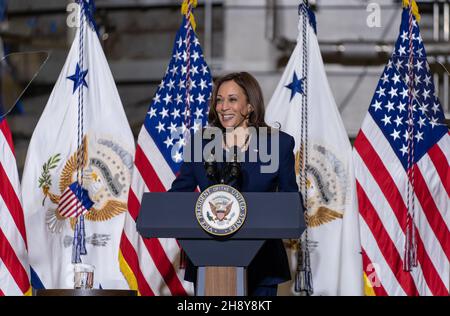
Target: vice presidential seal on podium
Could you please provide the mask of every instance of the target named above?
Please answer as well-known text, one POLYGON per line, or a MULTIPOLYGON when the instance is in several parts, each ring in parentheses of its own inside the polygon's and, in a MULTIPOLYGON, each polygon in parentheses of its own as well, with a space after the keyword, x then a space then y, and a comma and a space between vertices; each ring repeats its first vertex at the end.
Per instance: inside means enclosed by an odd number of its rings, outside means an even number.
POLYGON ((206 190, 201 193, 197 200, 195 207, 195 214, 199 224, 207 233, 217 236, 228 236, 238 231, 244 223, 247 215, 247 205, 244 196, 236 189, 228 185, 223 184, 219 184, 207 188, 206 190))

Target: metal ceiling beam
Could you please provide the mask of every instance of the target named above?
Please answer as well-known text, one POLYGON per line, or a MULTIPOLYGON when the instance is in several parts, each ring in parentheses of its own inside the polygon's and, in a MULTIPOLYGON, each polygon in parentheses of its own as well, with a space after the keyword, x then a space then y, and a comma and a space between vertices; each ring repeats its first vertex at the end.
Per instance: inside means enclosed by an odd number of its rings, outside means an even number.
MULTIPOLYGON (((64 1, 58 0, 16 0, 11 2, 8 8, 8 17, 33 15, 42 14, 61 14, 66 12, 67 5, 64 1)), ((96 6, 98 10, 106 10, 110 11, 125 10, 143 10, 161 8, 175 8, 180 7, 180 0, 96 0, 96 6)), ((223 0, 198 0, 198 7, 203 7, 206 1, 211 2, 215 6, 223 4, 223 0)))

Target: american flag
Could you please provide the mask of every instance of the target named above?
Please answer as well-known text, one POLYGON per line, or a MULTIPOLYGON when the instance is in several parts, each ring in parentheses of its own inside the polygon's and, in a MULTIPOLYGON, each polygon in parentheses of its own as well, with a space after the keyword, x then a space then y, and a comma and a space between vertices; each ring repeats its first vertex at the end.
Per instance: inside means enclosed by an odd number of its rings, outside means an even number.
POLYGON ((202 50, 192 25, 192 13, 190 19, 184 18, 181 26, 177 33, 171 59, 169 65, 150 106, 141 131, 139 135, 135 159, 135 167, 130 189, 128 204, 129 211, 126 217, 124 231, 121 241, 120 252, 121 269, 132 289, 138 290, 140 295, 185 295, 192 294, 192 285, 184 281, 184 270, 179 269, 180 253, 180 248, 175 239, 142 239, 136 230, 136 221, 140 208, 140 203, 144 192, 164 192, 169 189, 179 170, 182 160, 183 148, 188 140, 183 136, 201 129, 207 122, 208 101, 211 95, 212 81, 210 71, 203 58, 202 50), (181 133, 180 137, 173 136, 177 131, 181 133))
POLYGON ((7 295, 27 295, 31 294, 29 278, 29 268, 27 252, 27 240, 21 198, 20 184, 18 176, 13 144, 11 134, 7 122, 0 116, 0 296, 7 295))
POLYGON ((362 127, 356 139, 354 152, 359 206, 364 272, 372 284, 374 295, 449 295, 450 260, 450 205, 449 201, 450 187, 449 167, 450 157, 450 138, 448 129, 445 123, 443 109, 436 94, 416 16, 410 21, 409 8, 404 8, 399 36, 395 45, 395 50, 383 72, 362 127), (413 226, 416 232, 417 266, 408 271, 403 269, 408 211, 414 215, 413 226), (412 88, 413 106, 409 116, 409 99, 408 82, 412 88), (414 199, 408 199, 408 182, 411 195, 414 199), (411 45, 413 55, 410 59, 411 45))

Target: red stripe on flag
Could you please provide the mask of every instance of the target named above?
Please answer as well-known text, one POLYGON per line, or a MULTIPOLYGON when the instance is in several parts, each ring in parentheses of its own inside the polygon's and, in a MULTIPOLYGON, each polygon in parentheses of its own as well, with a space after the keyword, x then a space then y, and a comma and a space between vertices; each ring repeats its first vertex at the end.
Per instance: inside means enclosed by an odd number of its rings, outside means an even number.
POLYGON ((135 165, 138 170, 142 176, 147 187, 151 192, 167 192, 164 186, 160 180, 152 165, 149 161, 139 145, 138 144, 136 151, 135 165))
MULTIPOLYGON (((152 238, 151 239, 143 238, 143 240, 148 252, 152 258, 154 263, 168 287, 172 295, 187 296, 187 294, 179 279, 174 267, 165 252, 158 239, 152 238)), ((142 177, 148 189, 152 192, 166 192, 166 190, 159 178, 157 174, 139 145, 138 144, 136 151, 135 165, 142 177)), ((128 201, 129 213, 136 222, 140 207, 140 202, 134 192, 130 188, 128 201)))
POLYGON ((357 182, 357 192, 360 214, 364 219, 373 235, 384 258, 394 274, 399 283, 408 296, 414 295, 415 296, 419 295, 413 279, 410 273, 403 271, 403 262, 393 242, 385 228, 378 214, 358 181, 357 182))
POLYGON ((123 256, 128 265, 132 271, 137 281, 139 293, 143 296, 156 296, 147 282, 140 268, 139 263, 138 256, 134 248, 128 239, 124 231, 121 238, 120 248, 123 256))
POLYGON ((430 258, 424 246, 423 242, 421 238, 417 238, 417 249, 418 257, 422 258, 421 261, 421 266, 422 270, 425 280, 433 295, 442 296, 447 296, 449 293, 443 281, 430 258))
POLYGON ((371 287, 374 291, 376 296, 388 296, 388 295, 381 282, 377 274, 375 269, 375 265, 372 262, 367 255, 366 251, 362 248, 362 256, 364 269, 367 279, 367 280, 371 282, 371 287), (369 267, 373 267, 370 270, 369 267))
POLYGON ((373 177, 379 186, 385 197, 392 209, 403 230, 406 224, 407 210, 402 197, 398 189, 389 172, 373 147, 363 132, 361 131, 355 141, 355 148, 361 157, 373 177))
MULTIPOLYGON (((163 278, 172 295, 187 296, 187 294, 182 284, 179 279, 174 267, 165 252, 158 239, 153 238, 151 239, 142 238, 146 248, 159 272, 163 278)), ((140 173, 148 189, 152 192, 166 192, 166 189, 160 180, 158 175, 140 146, 138 145, 136 149, 135 160, 135 166, 140 173)), ((136 222, 140 207, 140 201, 131 188, 129 192, 128 203, 129 213, 136 222)), ((136 266, 133 268, 137 270, 140 262, 136 261, 136 266)), ((135 256, 134 260, 136 260, 137 255, 134 249, 135 256)))
POLYGON ((136 196, 131 187, 129 191, 128 202, 128 210, 131 216, 134 220, 136 223, 140 208, 140 202, 136 196))
POLYGON ((64 208, 64 212, 61 212, 60 210, 60 215, 65 217, 69 217, 73 215, 77 210, 79 203, 78 199, 75 196, 73 200, 73 201, 64 208))
MULTIPOLYGON (((385 197, 392 209, 399 223, 404 234, 405 232, 406 218, 407 210, 406 206, 398 189, 390 174, 375 150, 370 143, 363 132, 360 132, 355 142, 355 148, 358 152, 375 180, 379 186, 385 197)), ((426 265, 428 256, 427 254, 425 258, 426 251, 418 252, 418 259, 421 265, 427 284, 431 285, 436 283, 433 280, 440 278, 434 266, 426 265)), ((420 236, 417 236, 418 243, 423 244, 420 236)), ((430 291, 435 292, 439 291, 439 289, 435 288, 430 291)))
POLYGON ((15 155, 13 143, 11 132, 7 123, 5 119, 4 118, 1 122, 0 120, 0 130, 3 134, 10 148, 13 155, 15 155))
POLYGON ((27 273, 22 265, 15 252, 2 230, 0 230, 0 257, 6 267, 9 271, 11 275, 22 292, 23 293, 27 292, 30 286, 29 279, 27 273))
POLYGON ((0 161, 0 193, 15 223, 17 228, 21 235, 27 249, 27 241, 24 221, 24 217, 22 207, 20 202, 0 161))
POLYGON ((177 296, 187 296, 187 293, 182 285, 174 268, 172 264, 168 258, 165 252, 158 239, 154 238, 142 238, 156 266, 168 287, 172 295, 177 296))
POLYGON ((77 196, 73 195, 64 200, 60 200, 58 207, 59 208, 57 208, 61 216, 63 216, 67 213, 71 211, 70 210, 74 202, 76 202, 76 197, 77 196))
POLYGON ((428 151, 428 154, 435 168, 448 195, 450 196, 450 176, 449 163, 446 158, 443 152, 437 143, 428 151))
MULTIPOLYGON (((158 239, 145 239, 141 237, 155 265, 162 276, 173 296, 174 295, 182 295, 186 296, 187 294, 179 280, 174 268, 172 264, 166 255, 158 239)), ((139 201, 132 189, 130 189, 129 194, 128 205, 130 214, 133 218, 136 221, 140 206, 139 201)), ((132 269, 136 276, 135 270, 141 273, 139 267, 139 263, 137 260, 137 255, 134 249, 127 252, 130 258, 133 262, 129 262, 128 258, 124 256, 129 265, 133 264, 134 266, 132 269)), ((141 280, 137 280, 140 287, 141 280)), ((142 276, 144 282, 146 282, 144 277, 142 276)))
POLYGON ((75 205, 71 206, 70 210, 69 208, 69 213, 65 216, 68 217, 78 217, 83 214, 85 214, 87 210, 84 207, 81 203, 80 201, 77 201, 75 205))
POLYGON ((0 287, 0 296, 5 296, 5 295, 1 289, 0 287))
POLYGON ((67 188, 63 194, 60 198, 60 204, 63 200, 64 202, 64 200, 67 196, 68 195, 73 192, 69 189, 71 188, 67 188))
POLYGON ((431 228, 445 253, 448 259, 450 260, 450 245, 449 241, 450 233, 445 222, 434 201, 424 178, 417 165, 415 165, 414 168, 415 193, 420 203, 431 228))

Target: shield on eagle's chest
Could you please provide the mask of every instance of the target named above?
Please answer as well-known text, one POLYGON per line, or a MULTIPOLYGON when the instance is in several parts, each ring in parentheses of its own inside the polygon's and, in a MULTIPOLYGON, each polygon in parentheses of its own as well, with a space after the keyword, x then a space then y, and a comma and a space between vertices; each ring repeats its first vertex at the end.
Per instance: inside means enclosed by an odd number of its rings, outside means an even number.
POLYGON ((58 212, 60 216, 67 218, 74 218, 78 217, 87 213, 94 204, 89 197, 87 190, 82 188, 78 182, 74 182, 64 191, 60 199, 58 206, 58 212))
POLYGON ((223 209, 221 210, 217 210, 217 218, 221 221, 224 219, 225 215, 225 210, 223 209))

